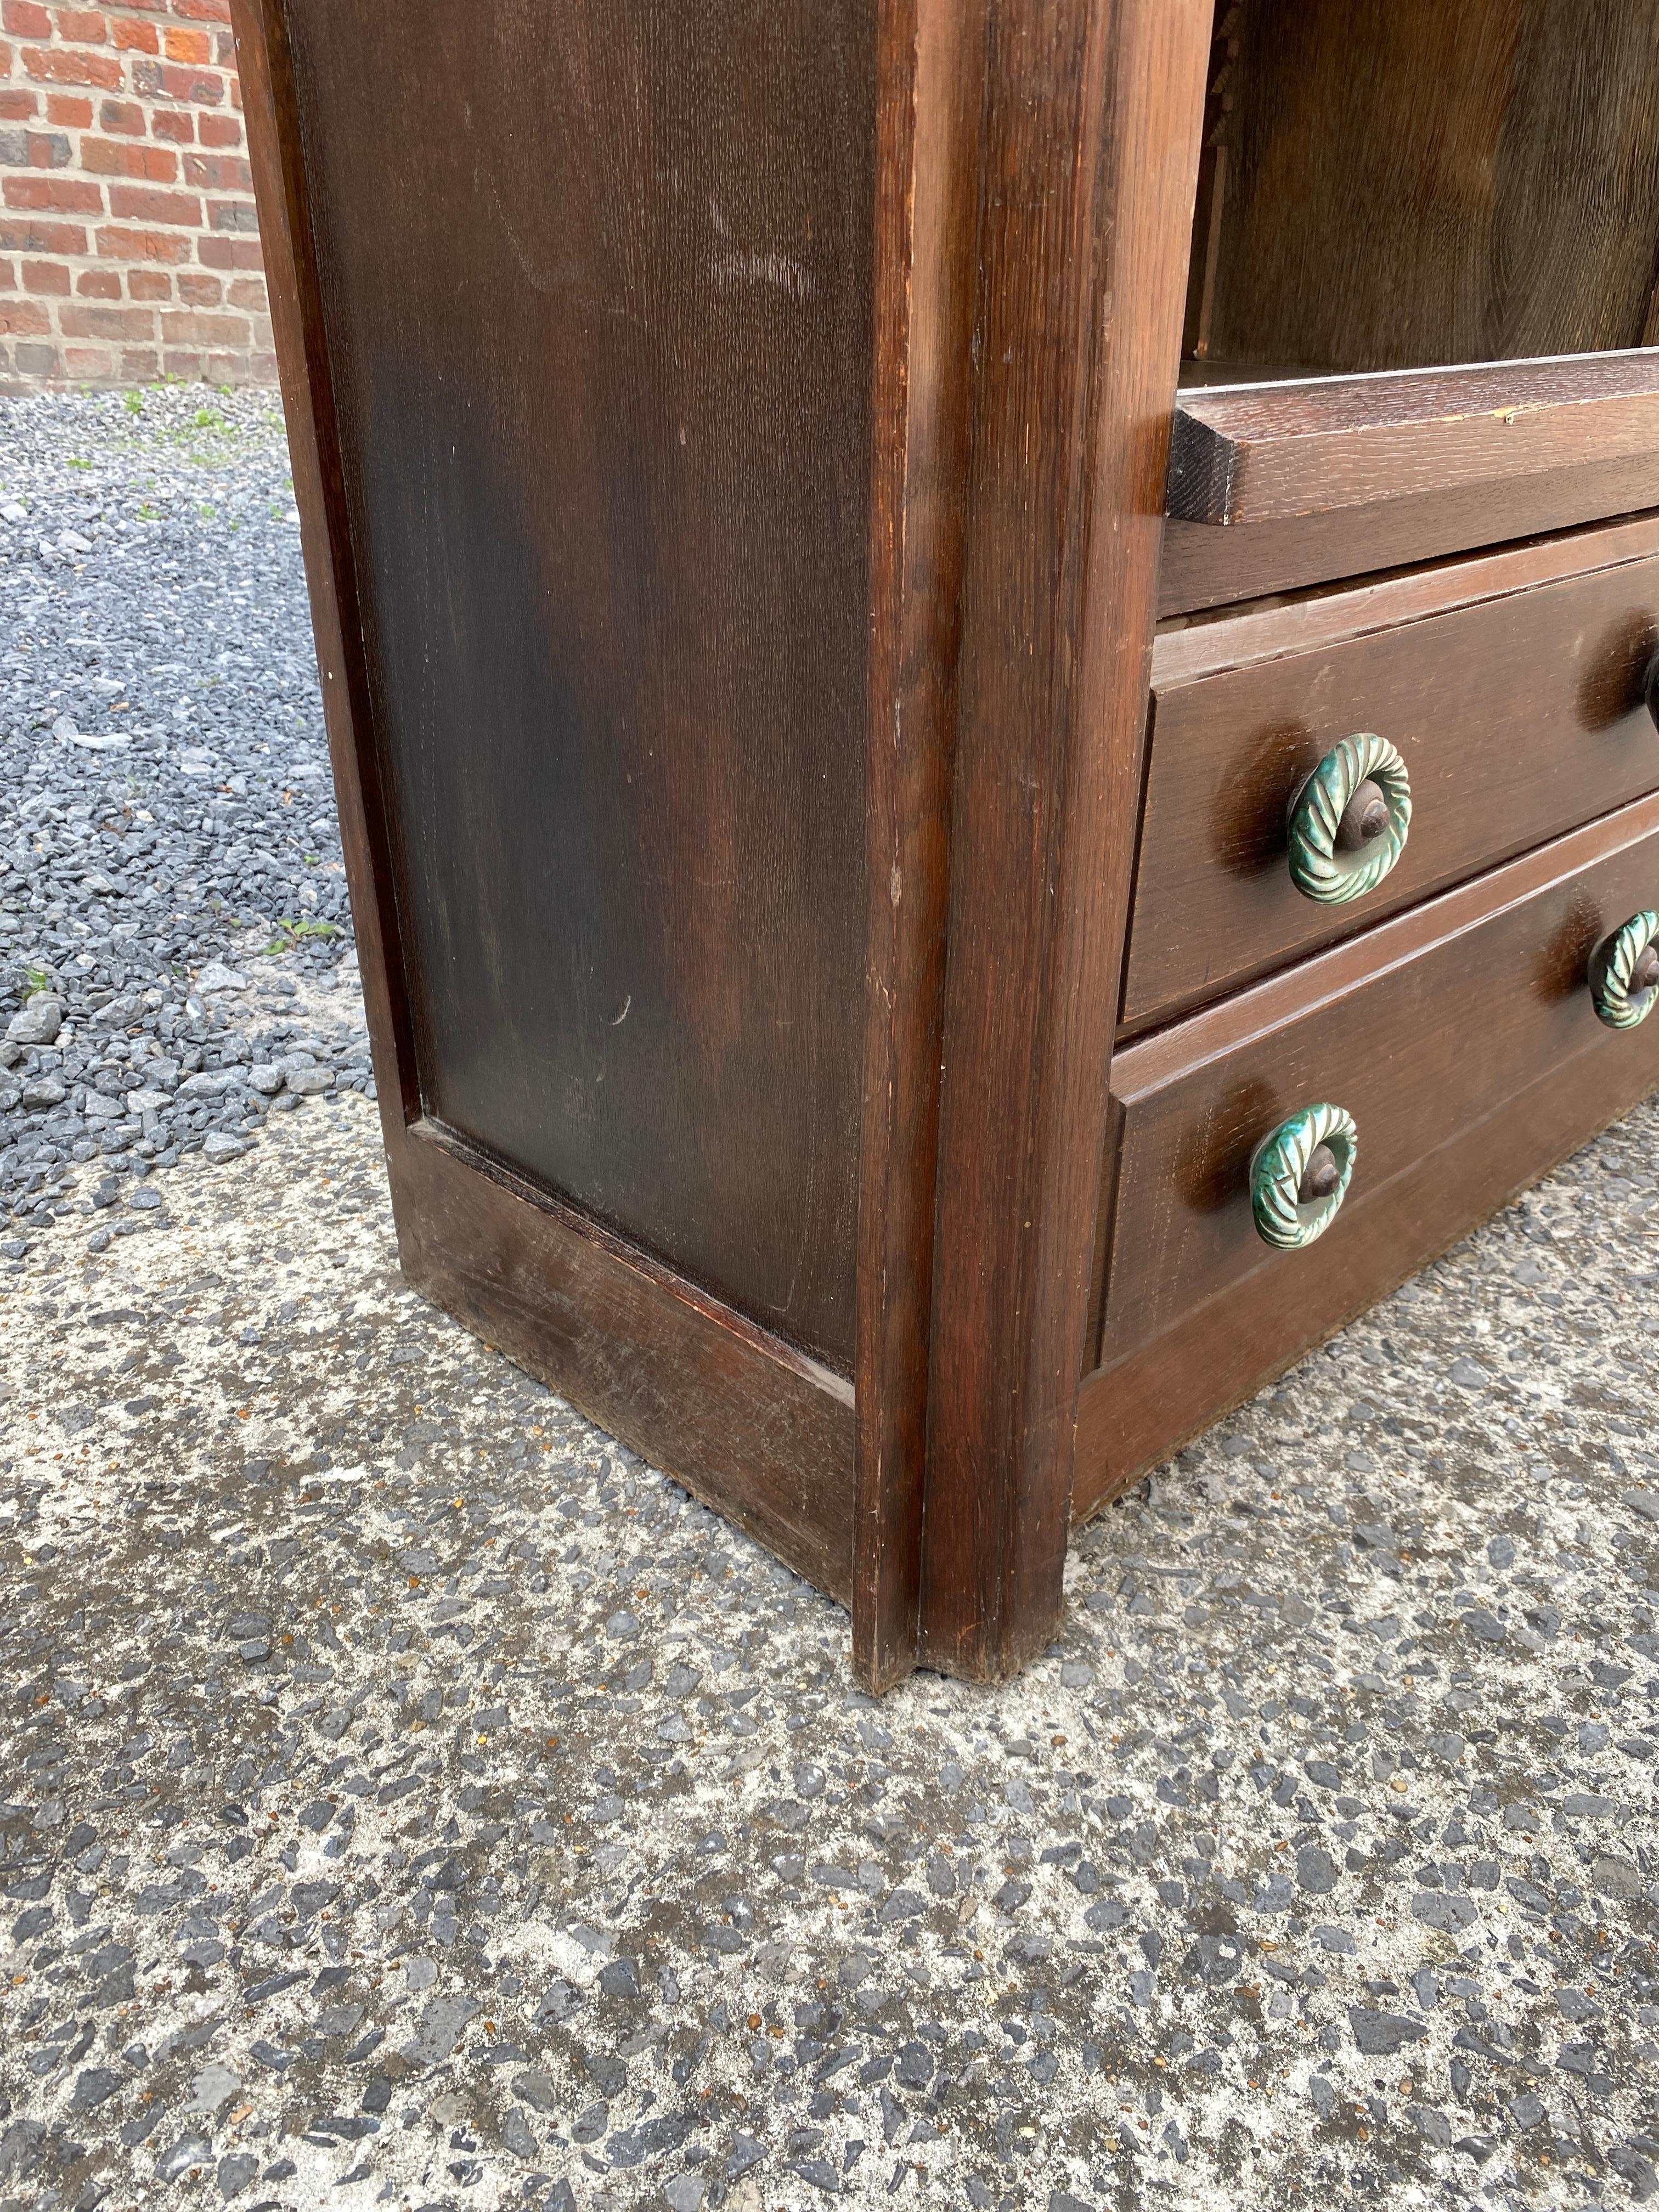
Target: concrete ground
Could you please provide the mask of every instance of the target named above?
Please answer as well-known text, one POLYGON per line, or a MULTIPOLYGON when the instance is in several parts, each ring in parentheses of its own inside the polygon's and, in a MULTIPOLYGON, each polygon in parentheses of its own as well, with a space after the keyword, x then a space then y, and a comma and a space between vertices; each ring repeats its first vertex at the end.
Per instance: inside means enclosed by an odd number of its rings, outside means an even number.
POLYGON ((1659 1115, 1645 1108, 1079 1537, 1060 1640, 1024 1680, 987 1690, 921 1676, 878 1705, 852 1686, 843 1614, 401 1284, 372 1105, 348 1092, 274 1120, 245 1157, 182 1161, 141 1230, 97 1252, 46 1237, 0 1277, 0 1561, 4 1562, 0 2207, 700 2207, 771 2212, 819 2203, 1032 2207, 1642 2203, 1659 2194, 1656 1604, 1655 1246, 1659 1115))

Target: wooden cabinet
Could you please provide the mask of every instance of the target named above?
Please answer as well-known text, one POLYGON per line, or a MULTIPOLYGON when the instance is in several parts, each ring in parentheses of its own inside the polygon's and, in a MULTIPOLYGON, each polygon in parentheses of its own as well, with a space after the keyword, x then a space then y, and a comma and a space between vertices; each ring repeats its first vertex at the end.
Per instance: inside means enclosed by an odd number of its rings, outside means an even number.
MULTIPOLYGON (((408 0, 395 41, 367 0, 232 0, 401 1253, 411 1279, 849 1606, 856 1666, 877 1686, 919 1663, 981 1677, 1016 1668, 1053 1632, 1069 1525, 1642 1092, 1659 1036, 1584 1012, 1591 924, 1647 912, 1659 741, 1646 704, 1659 611, 1659 374, 1646 350, 1659 229, 1658 34, 1638 0, 575 0, 555 15, 408 0), (1273 1250, 1251 1229, 1255 1146, 1312 1090, 1353 1111, 1358 1146, 1327 1235, 1273 1250), (1516 279, 1516 238, 1555 241, 1516 279)), ((1285 1198, 1297 1235, 1322 1205, 1285 1198)))

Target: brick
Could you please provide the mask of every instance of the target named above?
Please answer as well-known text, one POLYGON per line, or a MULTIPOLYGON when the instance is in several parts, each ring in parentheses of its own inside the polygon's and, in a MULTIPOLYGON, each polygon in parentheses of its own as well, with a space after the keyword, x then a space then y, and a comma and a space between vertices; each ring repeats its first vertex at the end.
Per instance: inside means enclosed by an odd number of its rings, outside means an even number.
POLYGON ((208 205, 209 223, 213 230, 220 232, 234 232, 257 235, 258 228, 257 210, 253 202, 224 202, 209 201, 208 205))
POLYGON ((13 122, 31 119, 38 113, 39 95, 27 88, 0 87, 0 122, 13 122))
POLYGON ((161 49, 160 33, 153 23, 118 17, 112 25, 113 43, 118 50, 158 55, 161 49))
POLYGON ((201 143, 213 148, 233 149, 241 146, 243 134, 241 125, 233 115, 204 114, 199 118, 201 143))
POLYGON ((159 375, 159 356, 154 349, 139 349, 123 352, 121 376, 126 382, 143 382, 153 380, 159 375))
POLYGON ((170 300, 173 295, 173 276, 165 270, 144 267, 135 267, 126 272, 127 295, 135 301, 150 301, 170 300))
POLYGON ((230 21, 229 0, 172 0, 172 13, 179 17, 200 21, 227 24, 230 21))
POLYGON ((269 306, 266 285, 263 279, 245 277, 233 279, 226 289, 227 303, 233 307, 258 314, 267 313, 269 306))
POLYGON ((55 344, 19 343, 15 349, 15 365, 18 373, 40 377, 56 376, 58 368, 58 356, 55 344))
POLYGON ((34 80, 100 87, 110 89, 119 88, 123 82, 122 64, 112 57, 64 48, 23 47, 21 57, 26 74, 34 80))
POLYGON ((47 254, 84 255, 88 251, 86 229, 81 225, 35 220, 20 222, 0 221, 0 250, 47 254))
POLYGON ((189 307, 213 308, 222 305, 223 286, 221 278, 197 270, 181 270, 178 278, 179 298, 189 307))
POLYGON ((78 296, 118 301, 121 296, 121 281, 118 272, 112 269, 94 267, 81 272, 76 280, 76 289, 78 296))
POLYGON ((83 45, 96 45, 106 43, 109 30, 102 12, 59 6, 58 12, 58 29, 59 38, 65 42, 83 45))
POLYGON ((252 194, 254 187, 250 163, 240 155, 191 154, 184 158, 184 180, 190 185, 216 191, 239 191, 252 194))
POLYGON ((154 337, 156 312, 146 307, 71 306, 59 310, 59 328, 65 337, 132 338, 142 339, 154 337))
POLYGON ((70 139, 64 132, 58 131, 27 132, 27 166, 38 169, 64 168, 70 165, 73 151, 70 139))
POLYGON ((88 136, 81 141, 81 167, 88 173, 167 183, 173 182, 178 175, 179 157, 168 149, 119 139, 106 139, 88 136))
POLYGON ((89 127, 93 118, 93 106, 90 99, 83 95, 53 93, 46 96, 46 116, 50 122, 78 130, 89 127))
POLYGON ((0 301, 0 334, 15 336, 35 336, 48 333, 52 326, 48 311, 32 301, 14 298, 0 301))
POLYGON ((198 242, 198 258, 202 265, 228 270, 236 270, 258 272, 264 267, 258 239, 236 239, 210 234, 200 237, 198 242))
POLYGON ((170 61, 185 64, 210 64, 214 57, 213 40, 210 32, 170 25, 166 27, 163 37, 163 50, 170 61))
POLYGON ((106 381, 113 379, 115 372, 115 357, 107 349, 66 346, 64 349, 64 373, 69 377, 85 381, 106 381))
POLYGON ((246 318, 198 311, 171 312, 161 311, 161 334, 164 344, 197 344, 246 347, 251 332, 246 318))
POLYGON ((32 171, 27 173, 7 175, 0 186, 6 205, 17 208, 61 212, 102 213, 101 190, 97 185, 74 178, 53 176, 32 171))
POLYGON ((196 133, 196 119, 194 112, 187 107, 175 109, 157 108, 151 117, 153 131, 156 137, 183 143, 193 143, 196 133))
POLYGON ((169 377, 188 381, 202 380, 204 374, 203 357, 198 351, 167 351, 162 356, 163 373, 169 377))
POLYGON ((106 100, 100 104, 100 125, 106 131, 140 137, 145 134, 146 120, 143 109, 135 102, 106 100))
POLYGON ((132 64, 133 89, 144 97, 169 99, 204 106, 219 106, 225 100, 224 77, 206 70, 138 58, 132 64))
POLYGON ((234 33, 226 29, 216 34, 215 44, 216 60, 228 72, 234 71, 238 64, 234 33))
POLYGON ((25 261, 21 266, 24 291, 33 295, 67 296, 70 290, 70 271, 64 264, 56 262, 25 261))
POLYGON ((26 167, 29 165, 29 142, 31 134, 22 129, 0 128, 0 164, 8 167, 26 167))
POLYGON ((112 216, 149 223, 175 224, 194 228, 201 227, 202 203, 195 194, 118 183, 109 186, 109 212, 112 216))
POLYGON ((0 291, 11 291, 17 289, 16 264, 7 259, 0 259, 0 291))
POLYGON ((52 33, 52 21, 48 9, 37 0, 3 0, 0 6, 0 21, 7 31, 23 38, 49 40, 52 33))
POLYGON ((100 258, 134 262, 186 263, 191 259, 191 239, 187 233, 106 228, 96 232, 97 252, 100 258))

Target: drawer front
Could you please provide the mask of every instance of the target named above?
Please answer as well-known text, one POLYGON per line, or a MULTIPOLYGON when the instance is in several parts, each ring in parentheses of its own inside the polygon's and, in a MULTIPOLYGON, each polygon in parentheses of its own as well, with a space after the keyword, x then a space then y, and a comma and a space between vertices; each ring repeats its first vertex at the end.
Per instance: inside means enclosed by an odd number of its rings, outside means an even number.
POLYGON ((1132 1036, 1623 805, 1659 784, 1659 734, 1643 703, 1644 676, 1659 643, 1659 539, 1645 523, 1270 612, 1165 635, 1156 653, 1149 764, 1121 1018, 1132 1036), (1392 872, 1350 904, 1319 904, 1297 890, 1288 869, 1287 805, 1304 776, 1344 737, 1375 732, 1398 749, 1412 782, 1410 834, 1392 872), (1646 555, 1582 568, 1640 544, 1646 555))
MULTIPOLYGON (((1659 1015, 1621 1030, 1597 1018, 1589 983, 1589 954, 1601 939, 1640 911, 1659 909, 1659 798, 1650 797, 1117 1054, 1111 1083, 1120 1131, 1101 1355, 1103 1365, 1146 1344, 1212 1297, 1252 1278, 1260 1301, 1297 1301, 1298 1269, 1318 1254, 1321 1278, 1366 1268, 1367 1212, 1388 1207, 1388 1188, 1553 1071, 1573 1062, 1585 1097, 1613 1085, 1628 1098, 1659 1084, 1659 1015), (1357 1163, 1346 1200, 1319 1243, 1305 1251, 1273 1251, 1255 1231, 1249 1195, 1250 1156, 1261 1139, 1299 1109, 1317 1102, 1345 1109, 1358 1127, 1357 1163)), ((1469 1224, 1452 1211, 1413 1226, 1424 1259, 1469 1224)), ((1548 1164, 1519 1158, 1509 1188, 1548 1164)), ((1318 1314, 1309 1315, 1306 1340, 1323 1332, 1318 1314)))

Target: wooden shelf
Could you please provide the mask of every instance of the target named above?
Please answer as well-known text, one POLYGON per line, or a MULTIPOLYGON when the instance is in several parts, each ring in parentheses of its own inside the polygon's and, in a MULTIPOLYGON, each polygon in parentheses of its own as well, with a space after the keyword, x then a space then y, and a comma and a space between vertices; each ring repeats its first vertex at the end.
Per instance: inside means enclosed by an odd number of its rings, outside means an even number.
MULTIPOLYGON (((1466 494, 1472 486, 1650 458, 1659 447, 1659 349, 1406 373, 1219 384, 1183 389, 1176 411, 1166 510, 1176 520, 1225 527, 1339 513, 1397 499, 1466 494)), ((1221 374, 1215 364, 1198 364, 1204 377, 1221 374)))

